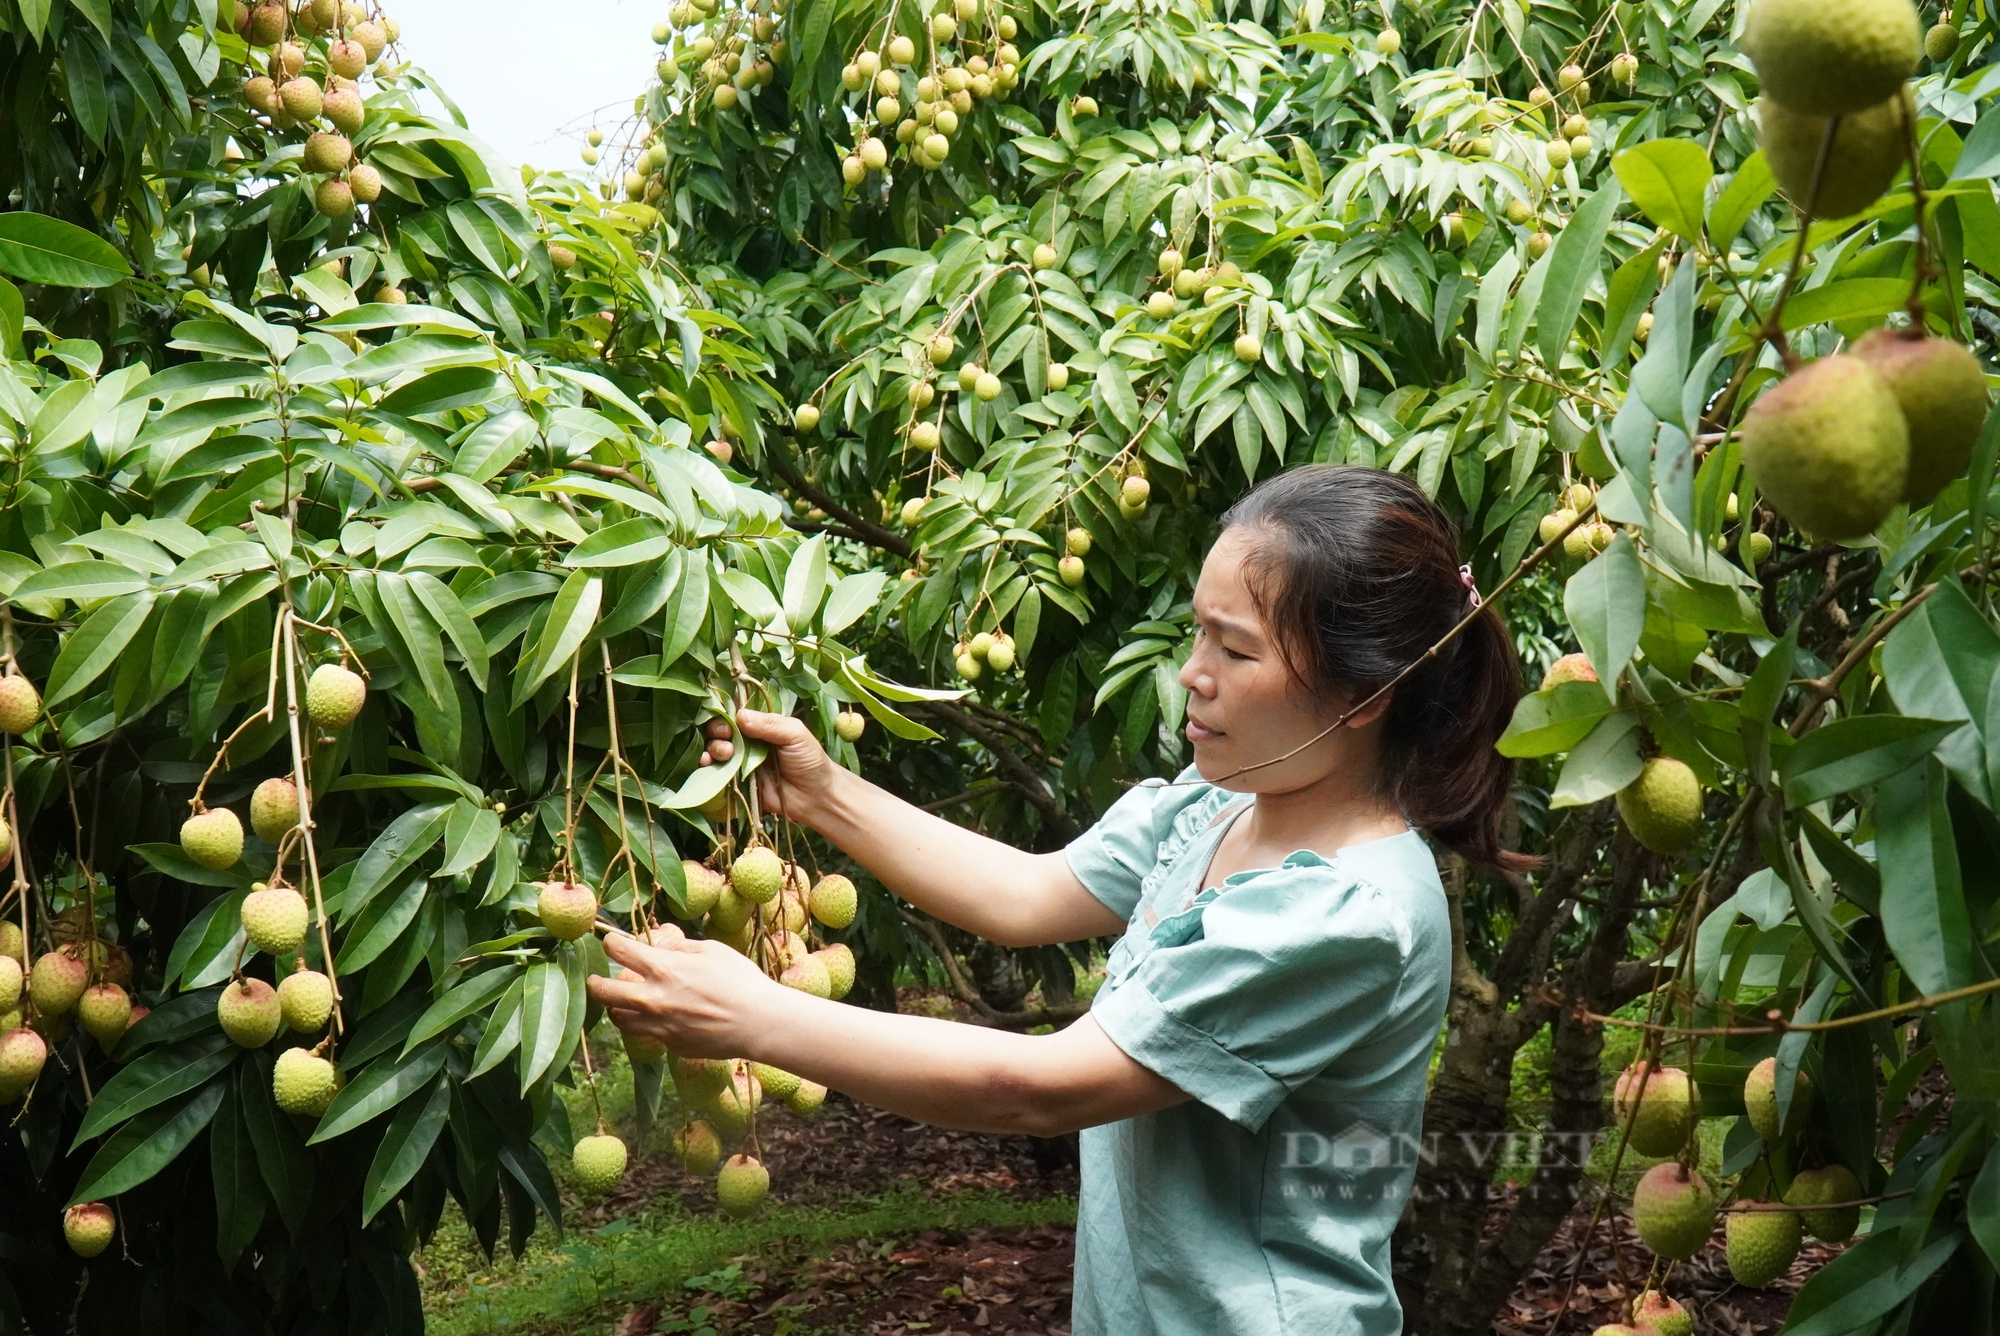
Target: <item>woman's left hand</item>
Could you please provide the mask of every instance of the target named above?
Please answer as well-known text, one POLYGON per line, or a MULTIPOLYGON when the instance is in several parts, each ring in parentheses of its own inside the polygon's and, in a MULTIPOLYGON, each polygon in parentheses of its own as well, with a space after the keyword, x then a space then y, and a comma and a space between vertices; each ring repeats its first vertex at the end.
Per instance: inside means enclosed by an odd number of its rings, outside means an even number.
POLYGON ((606 933, 604 940, 606 954, 626 970, 620 978, 591 977, 586 984, 591 997, 606 1006, 613 1022, 623 1032, 657 1040, 684 1057, 741 1057, 746 1035, 752 1031, 751 1014, 763 990, 779 987, 747 958, 719 942, 669 938, 650 946, 624 933, 606 933))

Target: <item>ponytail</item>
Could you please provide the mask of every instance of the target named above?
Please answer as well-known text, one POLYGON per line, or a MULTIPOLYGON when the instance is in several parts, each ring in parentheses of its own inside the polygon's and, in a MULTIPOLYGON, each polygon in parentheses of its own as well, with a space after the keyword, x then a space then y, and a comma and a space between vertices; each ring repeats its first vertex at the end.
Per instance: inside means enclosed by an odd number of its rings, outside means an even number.
MULTIPOLYGON (((1353 466, 1311 465, 1293 469, 1259 484, 1224 514, 1223 526, 1259 529, 1264 539, 1251 561, 1257 597, 1296 674, 1310 689, 1360 700, 1385 685, 1420 658, 1474 607, 1461 575, 1457 535, 1448 517, 1413 481, 1400 474, 1353 466)), ((1534 867, 1536 859, 1501 847, 1500 827, 1511 784, 1513 763, 1494 750, 1521 693, 1519 666, 1504 624, 1491 608, 1479 607, 1464 630, 1394 687, 1382 729, 1382 783, 1405 819, 1443 846, 1469 859, 1513 872, 1534 867)))

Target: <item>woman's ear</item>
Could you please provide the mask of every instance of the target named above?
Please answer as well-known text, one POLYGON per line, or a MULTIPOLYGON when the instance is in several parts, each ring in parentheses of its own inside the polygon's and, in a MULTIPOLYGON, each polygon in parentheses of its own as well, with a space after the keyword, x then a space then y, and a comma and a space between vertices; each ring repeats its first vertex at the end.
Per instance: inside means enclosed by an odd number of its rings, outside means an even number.
POLYGON ((1345 726, 1351 729, 1365 728, 1383 718, 1393 701, 1394 688, 1380 692, 1371 698, 1362 698, 1365 703, 1358 708, 1352 705, 1345 707, 1355 712, 1346 720, 1345 726))

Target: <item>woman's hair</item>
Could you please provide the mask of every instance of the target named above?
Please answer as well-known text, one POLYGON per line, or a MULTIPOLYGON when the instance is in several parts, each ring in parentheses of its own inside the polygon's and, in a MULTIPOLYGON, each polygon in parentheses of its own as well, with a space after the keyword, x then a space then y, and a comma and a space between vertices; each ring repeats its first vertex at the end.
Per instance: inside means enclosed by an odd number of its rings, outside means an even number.
MULTIPOLYGON (((1222 516, 1222 525, 1257 531, 1260 538, 1247 561, 1252 592, 1296 676, 1312 691, 1345 695, 1355 705, 1413 664, 1471 609, 1470 590, 1461 575, 1457 533, 1445 513, 1408 477, 1372 468, 1312 464, 1286 471, 1254 487, 1222 516)), ((1494 749, 1522 690, 1518 662, 1503 623, 1490 608, 1482 608, 1463 632, 1394 687, 1382 732, 1383 788, 1409 822, 1467 858, 1517 872, 1536 860, 1501 848, 1500 825, 1513 765, 1494 749)))

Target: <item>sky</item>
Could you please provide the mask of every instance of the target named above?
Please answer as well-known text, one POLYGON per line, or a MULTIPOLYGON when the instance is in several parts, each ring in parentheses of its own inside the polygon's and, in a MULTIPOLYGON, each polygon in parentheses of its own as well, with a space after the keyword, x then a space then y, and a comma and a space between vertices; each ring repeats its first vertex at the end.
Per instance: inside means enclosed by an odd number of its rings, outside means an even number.
POLYGON ((607 131, 631 114, 631 100, 644 89, 657 56, 649 35, 654 24, 664 19, 671 0, 564 0, 552 5, 542 0, 382 0, 383 10, 399 19, 404 56, 430 72, 463 110, 471 130, 512 163, 529 162, 544 168, 579 168, 583 134, 595 118, 607 131))

